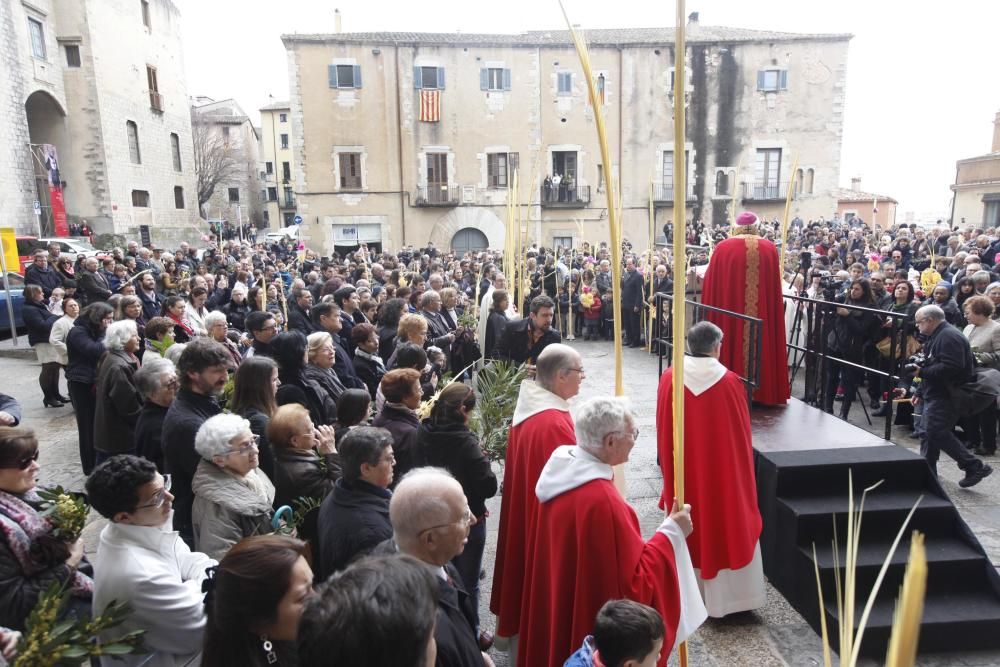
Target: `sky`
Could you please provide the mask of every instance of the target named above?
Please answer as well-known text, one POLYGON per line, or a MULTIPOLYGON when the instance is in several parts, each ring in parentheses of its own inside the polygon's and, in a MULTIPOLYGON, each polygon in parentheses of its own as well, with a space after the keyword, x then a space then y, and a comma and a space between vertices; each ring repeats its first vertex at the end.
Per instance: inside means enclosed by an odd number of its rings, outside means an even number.
MULTIPOLYGON (((900 202, 897 218, 912 210, 918 221, 948 215, 957 160, 991 152, 994 118, 1000 110, 1000 50, 996 49, 996 26, 1000 24, 1000 3, 986 0, 952 0, 935 11, 898 0, 836 0, 819 3, 806 0, 715 0, 699 3, 688 0, 686 12, 699 11, 701 24, 804 33, 853 33, 849 48, 841 185, 848 188, 852 177, 860 176, 862 190, 891 196, 900 202)), ((287 61, 280 34, 334 32, 334 8, 340 8, 344 31, 491 32, 507 33, 566 28, 556 0, 506 0, 496 3, 471 0, 332 0, 328 3, 305 0, 240 0, 173 0, 180 7, 188 94, 236 99, 256 124, 260 105, 288 98, 287 61)), ((674 24, 675 4, 642 0, 564 0, 571 19, 584 28, 669 27, 674 24)))

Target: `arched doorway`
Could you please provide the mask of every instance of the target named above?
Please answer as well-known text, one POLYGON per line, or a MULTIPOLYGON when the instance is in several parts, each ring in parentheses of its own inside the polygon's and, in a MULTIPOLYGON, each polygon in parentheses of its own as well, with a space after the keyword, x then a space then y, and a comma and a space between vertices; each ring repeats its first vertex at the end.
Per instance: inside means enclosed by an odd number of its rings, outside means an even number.
POLYGON ((43 234, 50 235, 54 233, 50 182, 54 179, 59 179, 55 185, 62 195, 62 183, 66 181, 68 172, 64 167, 63 160, 70 160, 71 154, 65 118, 66 114, 58 101, 47 92, 39 90, 30 94, 25 103, 34 173, 35 197, 42 206, 41 225, 43 234), (44 150, 44 145, 55 146, 55 154, 44 150))
POLYGON ((481 231, 474 228, 469 227, 458 230, 453 237, 451 243, 452 252, 459 256, 467 252, 484 250, 488 248, 488 240, 485 234, 481 231))
POLYGON ((463 231, 478 232, 472 245, 473 238, 463 244, 472 248, 489 248, 503 250, 505 235, 505 225, 494 212, 485 207, 464 206, 455 208, 445 214, 435 223, 429 238, 438 248, 457 247, 455 243, 463 238, 458 233, 463 231))

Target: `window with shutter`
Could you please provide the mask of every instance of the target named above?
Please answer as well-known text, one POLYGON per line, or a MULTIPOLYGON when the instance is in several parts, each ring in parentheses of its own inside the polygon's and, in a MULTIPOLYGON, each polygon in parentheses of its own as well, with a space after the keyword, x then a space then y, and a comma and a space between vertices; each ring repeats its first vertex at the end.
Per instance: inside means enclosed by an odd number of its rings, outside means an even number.
POLYGON ((182 167, 180 150, 179 137, 176 133, 170 133, 170 141, 173 163, 174 170, 178 172, 182 171, 182 167))
POLYGON ((438 67, 420 67, 420 79, 421 83, 420 87, 423 89, 435 89, 439 88, 438 81, 438 67))
POLYGON ((338 88, 354 88, 354 77, 355 69, 353 65, 336 65, 338 88))
POLYGON ((557 91, 559 95, 568 95, 572 94, 572 72, 558 72, 558 87, 557 91))
POLYGON ((127 137, 130 157, 130 161, 134 164, 141 164, 141 156, 137 125, 134 121, 127 121, 126 123, 127 137))
POLYGON ((174 191, 175 209, 185 209, 183 187, 179 186, 175 186, 174 191))
POLYGON ((239 188, 228 188, 228 199, 229 203, 239 203, 240 201, 239 188))
POLYGON ((281 149, 289 149, 289 135, 284 133, 283 132, 280 136, 281 149))
POLYGON ((28 21, 30 42, 33 56, 40 59, 45 60, 47 55, 43 25, 41 21, 33 18, 28 17, 28 21))
POLYGON ((757 81, 757 90, 767 92, 774 92, 787 89, 788 75, 787 70, 772 69, 758 70, 757 81))
POLYGON ((132 206, 137 207, 148 208, 150 205, 150 197, 148 191, 138 190, 132 190, 131 196, 132 200, 132 206))
POLYGON ((510 72, 502 68, 488 68, 484 70, 486 73, 486 90, 491 91, 502 91, 507 89, 504 86, 504 72, 510 72))
POLYGON ((340 153, 338 161, 339 167, 340 188, 346 190, 362 190, 361 165, 361 153, 340 153))
POLYGON ((506 188, 508 185, 508 172, 509 162, 507 153, 489 153, 487 156, 487 183, 489 188, 506 188))

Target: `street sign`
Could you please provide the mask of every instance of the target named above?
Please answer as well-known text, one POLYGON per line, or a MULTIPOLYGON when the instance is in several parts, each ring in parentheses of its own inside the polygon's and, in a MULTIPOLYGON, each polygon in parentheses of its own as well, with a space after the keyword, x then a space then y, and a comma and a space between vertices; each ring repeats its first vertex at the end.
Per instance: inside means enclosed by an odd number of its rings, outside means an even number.
POLYGON ((296 215, 293 219, 294 224, 298 225, 302 224, 303 220, 303 219, 300 215, 296 215))
POLYGON ((41 215, 41 205, 39 200, 34 200, 33 203, 33 207, 34 213, 37 217, 41 215))

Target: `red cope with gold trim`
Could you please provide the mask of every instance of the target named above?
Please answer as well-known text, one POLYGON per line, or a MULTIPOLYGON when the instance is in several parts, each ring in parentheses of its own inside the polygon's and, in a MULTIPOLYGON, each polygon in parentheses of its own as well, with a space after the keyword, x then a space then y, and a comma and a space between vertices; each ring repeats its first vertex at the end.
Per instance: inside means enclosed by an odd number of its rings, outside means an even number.
MULTIPOLYGON (((785 326, 779 254, 773 242, 753 234, 742 234, 727 239, 715 247, 703 284, 702 302, 708 305, 762 319, 762 333, 760 384, 753 394, 754 401, 766 405, 784 405, 790 397, 787 363, 785 326)), ((707 318, 721 328, 724 334, 720 361, 728 368, 743 377, 747 377, 750 370, 747 366, 750 355, 750 327, 740 319, 709 312, 707 318)))

